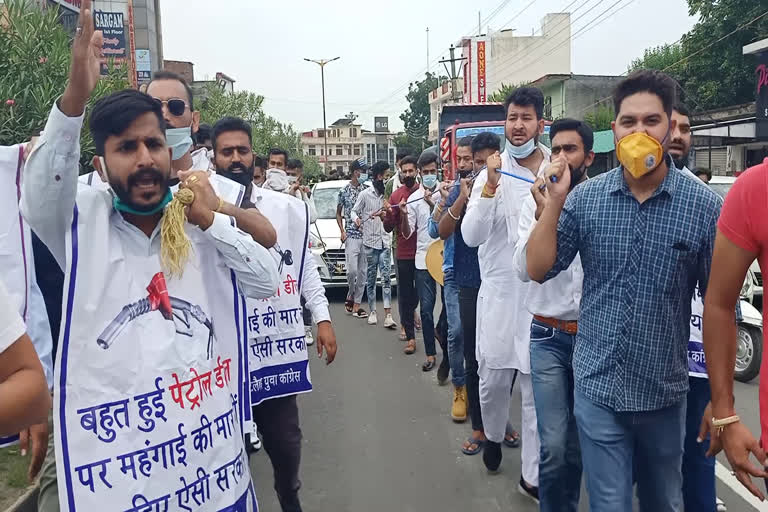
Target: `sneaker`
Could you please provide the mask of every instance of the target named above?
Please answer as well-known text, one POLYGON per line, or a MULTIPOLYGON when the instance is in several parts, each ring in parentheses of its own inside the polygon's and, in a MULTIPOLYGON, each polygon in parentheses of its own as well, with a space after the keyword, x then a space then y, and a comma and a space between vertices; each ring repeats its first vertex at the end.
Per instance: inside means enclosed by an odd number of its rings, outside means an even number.
POLYGON ((310 326, 306 326, 305 329, 305 341, 307 346, 311 346, 313 345, 315 341, 313 336, 312 329, 310 326))
POLYGON ((518 486, 518 491, 523 495, 529 498, 533 501, 538 505, 539 503, 539 498, 538 487, 530 486, 527 484, 521 476, 518 486))
POLYGON ((368 325, 376 325, 377 323, 377 318, 376 311, 372 311, 369 315, 367 321, 368 325))
POLYGON ((727 508, 723 501, 719 498, 716 498, 716 508, 717 512, 727 512, 727 508))
POLYGON ((386 328, 391 329, 395 329, 397 326, 397 324, 390 313, 385 316, 385 319, 383 325, 386 328))
POLYGON ((454 389, 454 396, 451 414, 452 419, 456 422, 462 422, 466 421, 467 415, 467 403, 466 390, 465 386, 456 386, 454 389))

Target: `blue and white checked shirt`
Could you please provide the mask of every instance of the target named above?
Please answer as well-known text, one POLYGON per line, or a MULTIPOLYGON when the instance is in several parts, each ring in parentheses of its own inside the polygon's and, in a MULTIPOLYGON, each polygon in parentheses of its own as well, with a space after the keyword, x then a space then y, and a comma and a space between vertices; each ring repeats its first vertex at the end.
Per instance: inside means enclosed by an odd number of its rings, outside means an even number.
POLYGON ((722 202, 715 193, 676 171, 670 161, 670 171, 653 196, 641 204, 631 195, 620 167, 580 185, 569 194, 559 220, 556 264, 547 275, 547 280, 567 268, 578 252, 584 268, 583 295, 573 362, 576 388, 592 401, 618 411, 650 411, 667 407, 684 400, 688 387, 687 349, 689 338, 691 301, 697 282, 704 294, 707 285, 718 218, 722 202))

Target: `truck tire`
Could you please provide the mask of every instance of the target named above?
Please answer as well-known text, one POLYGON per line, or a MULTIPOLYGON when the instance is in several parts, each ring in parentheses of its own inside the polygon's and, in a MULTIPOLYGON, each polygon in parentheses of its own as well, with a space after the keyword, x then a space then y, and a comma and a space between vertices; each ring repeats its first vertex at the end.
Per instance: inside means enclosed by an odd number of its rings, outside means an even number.
POLYGON ((735 380, 745 383, 749 382, 755 378, 759 373, 762 359, 763 339, 761 330, 755 327, 742 324, 738 326, 737 352, 734 376, 735 380))

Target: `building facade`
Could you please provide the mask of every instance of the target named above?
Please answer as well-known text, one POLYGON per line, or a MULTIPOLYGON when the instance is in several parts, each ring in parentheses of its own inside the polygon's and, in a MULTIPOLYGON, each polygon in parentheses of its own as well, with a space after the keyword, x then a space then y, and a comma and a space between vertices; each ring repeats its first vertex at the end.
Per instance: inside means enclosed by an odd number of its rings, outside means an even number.
POLYGON ((618 76, 565 74, 549 74, 532 81, 529 86, 537 87, 542 91, 544 98, 544 119, 551 120, 568 117, 583 120, 586 115, 597 112, 601 108, 611 108, 602 100, 611 96, 615 87, 623 78, 618 76))

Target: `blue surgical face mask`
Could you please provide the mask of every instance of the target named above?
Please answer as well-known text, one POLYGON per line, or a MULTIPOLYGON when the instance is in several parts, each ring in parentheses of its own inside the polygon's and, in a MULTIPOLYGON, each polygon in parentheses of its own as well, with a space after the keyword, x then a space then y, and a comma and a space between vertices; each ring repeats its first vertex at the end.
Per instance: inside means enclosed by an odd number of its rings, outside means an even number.
POLYGON ((359 183, 365 183, 368 179, 368 174, 366 173, 361 173, 358 179, 359 183))
POLYGON ((166 129, 166 138, 167 144, 172 150, 172 160, 176 161, 180 159, 185 155, 192 145, 193 143, 191 135, 191 127, 184 127, 180 128, 170 128, 166 129))
POLYGON ((428 174, 422 176, 422 180, 424 187, 430 189, 434 188, 437 182, 437 175, 435 174, 428 174))
POLYGON ((511 156, 517 160, 526 158, 534 152, 536 148, 536 142, 534 137, 521 146, 514 146, 508 139, 506 142, 506 147, 509 152, 511 156))

